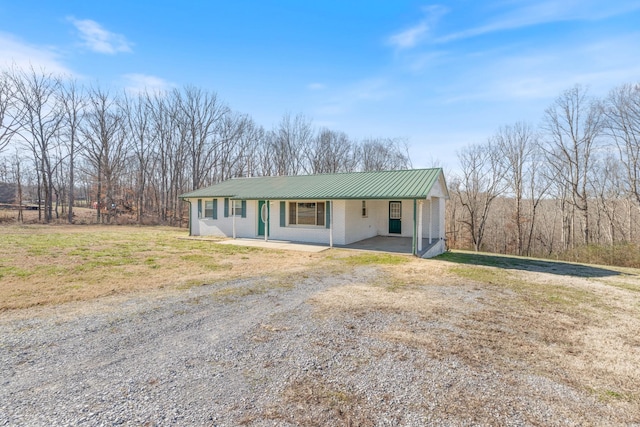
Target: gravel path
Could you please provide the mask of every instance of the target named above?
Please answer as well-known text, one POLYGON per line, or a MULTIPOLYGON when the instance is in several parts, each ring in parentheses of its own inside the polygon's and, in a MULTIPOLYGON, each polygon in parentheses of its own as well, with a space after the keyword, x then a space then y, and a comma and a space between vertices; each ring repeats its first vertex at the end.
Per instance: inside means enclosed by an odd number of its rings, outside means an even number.
POLYGON ((56 426, 75 425, 100 426, 122 425, 255 426, 338 425, 388 426, 459 425, 578 425, 567 416, 577 410, 594 411, 600 416, 594 424, 609 424, 608 412, 594 401, 569 388, 532 375, 500 372, 490 366, 471 367, 452 357, 434 359, 419 348, 379 338, 392 325, 401 324, 410 329, 449 328, 402 312, 380 312, 321 314, 308 302, 310 297, 331 287, 376 280, 376 268, 366 266, 349 273, 308 277, 293 286, 281 285, 271 279, 252 279, 194 288, 177 293, 153 294, 35 310, 36 315, 28 318, 9 313, 0 314, 0 425, 56 426))

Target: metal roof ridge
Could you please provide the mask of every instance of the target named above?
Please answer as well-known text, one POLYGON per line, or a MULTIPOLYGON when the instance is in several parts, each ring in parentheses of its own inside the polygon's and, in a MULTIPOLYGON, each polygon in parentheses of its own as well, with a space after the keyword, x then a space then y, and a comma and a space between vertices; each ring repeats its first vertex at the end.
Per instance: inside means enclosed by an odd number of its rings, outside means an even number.
POLYGON ((240 177, 232 177, 228 180, 248 179, 277 178, 287 178, 306 177, 310 177, 344 175, 349 175, 379 173, 411 172, 414 171, 442 170, 442 167, 433 167, 431 168, 421 168, 399 169, 395 169, 375 171, 364 171, 342 172, 334 172, 314 174, 281 175, 264 175, 260 176, 240 177))

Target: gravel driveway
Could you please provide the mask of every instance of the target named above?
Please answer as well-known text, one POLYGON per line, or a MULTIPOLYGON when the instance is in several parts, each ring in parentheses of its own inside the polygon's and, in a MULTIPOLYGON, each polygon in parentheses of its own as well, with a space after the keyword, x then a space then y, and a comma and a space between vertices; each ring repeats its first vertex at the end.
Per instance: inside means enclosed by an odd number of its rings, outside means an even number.
POLYGON ((95 301, 29 310, 29 317, 18 312, 0 313, 0 425, 56 426, 73 425, 100 426, 104 425, 283 426, 312 425, 416 426, 429 425, 573 425, 569 411, 595 409, 602 416, 597 423, 607 423, 607 412, 596 401, 565 386, 538 377, 497 371, 489 365, 472 367, 453 357, 432 358, 417 347, 379 338, 391 323, 413 329, 446 328, 406 312, 378 311, 328 314, 319 312, 308 299, 332 287, 375 280, 378 273, 372 265, 344 273, 311 275, 292 285, 279 283, 274 279, 253 279, 196 287, 184 291, 110 297, 95 301), (491 403, 468 412, 457 413, 451 399, 471 406, 473 396, 492 396, 491 403), (548 406, 549 399, 558 402, 556 406, 548 406), (535 397, 545 395, 548 399, 537 401, 535 397))

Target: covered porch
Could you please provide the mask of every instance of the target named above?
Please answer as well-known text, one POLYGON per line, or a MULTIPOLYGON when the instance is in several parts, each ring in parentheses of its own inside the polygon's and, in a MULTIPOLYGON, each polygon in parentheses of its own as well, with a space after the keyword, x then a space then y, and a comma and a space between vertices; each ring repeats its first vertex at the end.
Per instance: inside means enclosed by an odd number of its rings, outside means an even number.
MULTIPOLYGON (((335 247, 347 249, 392 253, 413 254, 413 239, 410 237, 384 236, 377 236, 346 245, 334 245, 335 247)), ((439 239, 433 239, 423 238, 421 243, 421 249, 415 254, 420 257, 429 257, 430 253, 440 245, 444 245, 443 241, 439 239)))
MULTIPOLYGON (((334 245, 335 248, 365 251, 390 253, 405 254, 409 255, 413 254, 413 239, 409 237, 383 236, 377 236, 346 245, 334 245)), ((267 249, 290 250, 315 253, 324 251, 331 248, 322 244, 312 244, 304 242, 287 241, 279 240, 267 240, 252 238, 238 238, 236 239, 220 240, 216 239, 216 243, 221 244, 254 247, 258 247, 267 249)), ((420 257, 430 257, 441 253, 442 251, 434 252, 439 249, 437 245, 444 244, 444 241, 433 239, 430 243, 430 239, 424 238, 422 242, 422 250, 415 254, 420 257), (429 254, 433 251, 433 255, 429 254)))

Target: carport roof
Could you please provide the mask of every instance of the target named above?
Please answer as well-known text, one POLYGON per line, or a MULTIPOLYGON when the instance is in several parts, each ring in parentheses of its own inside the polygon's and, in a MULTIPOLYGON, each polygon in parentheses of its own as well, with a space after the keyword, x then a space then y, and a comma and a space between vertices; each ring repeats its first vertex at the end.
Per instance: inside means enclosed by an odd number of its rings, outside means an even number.
POLYGON ((224 197, 249 200, 276 199, 280 200, 293 199, 409 199, 426 198, 431 190, 434 184, 443 173, 441 168, 426 169, 328 174, 316 175, 281 176, 240 178, 234 178, 215 185, 182 194, 180 198, 211 198, 224 197))

